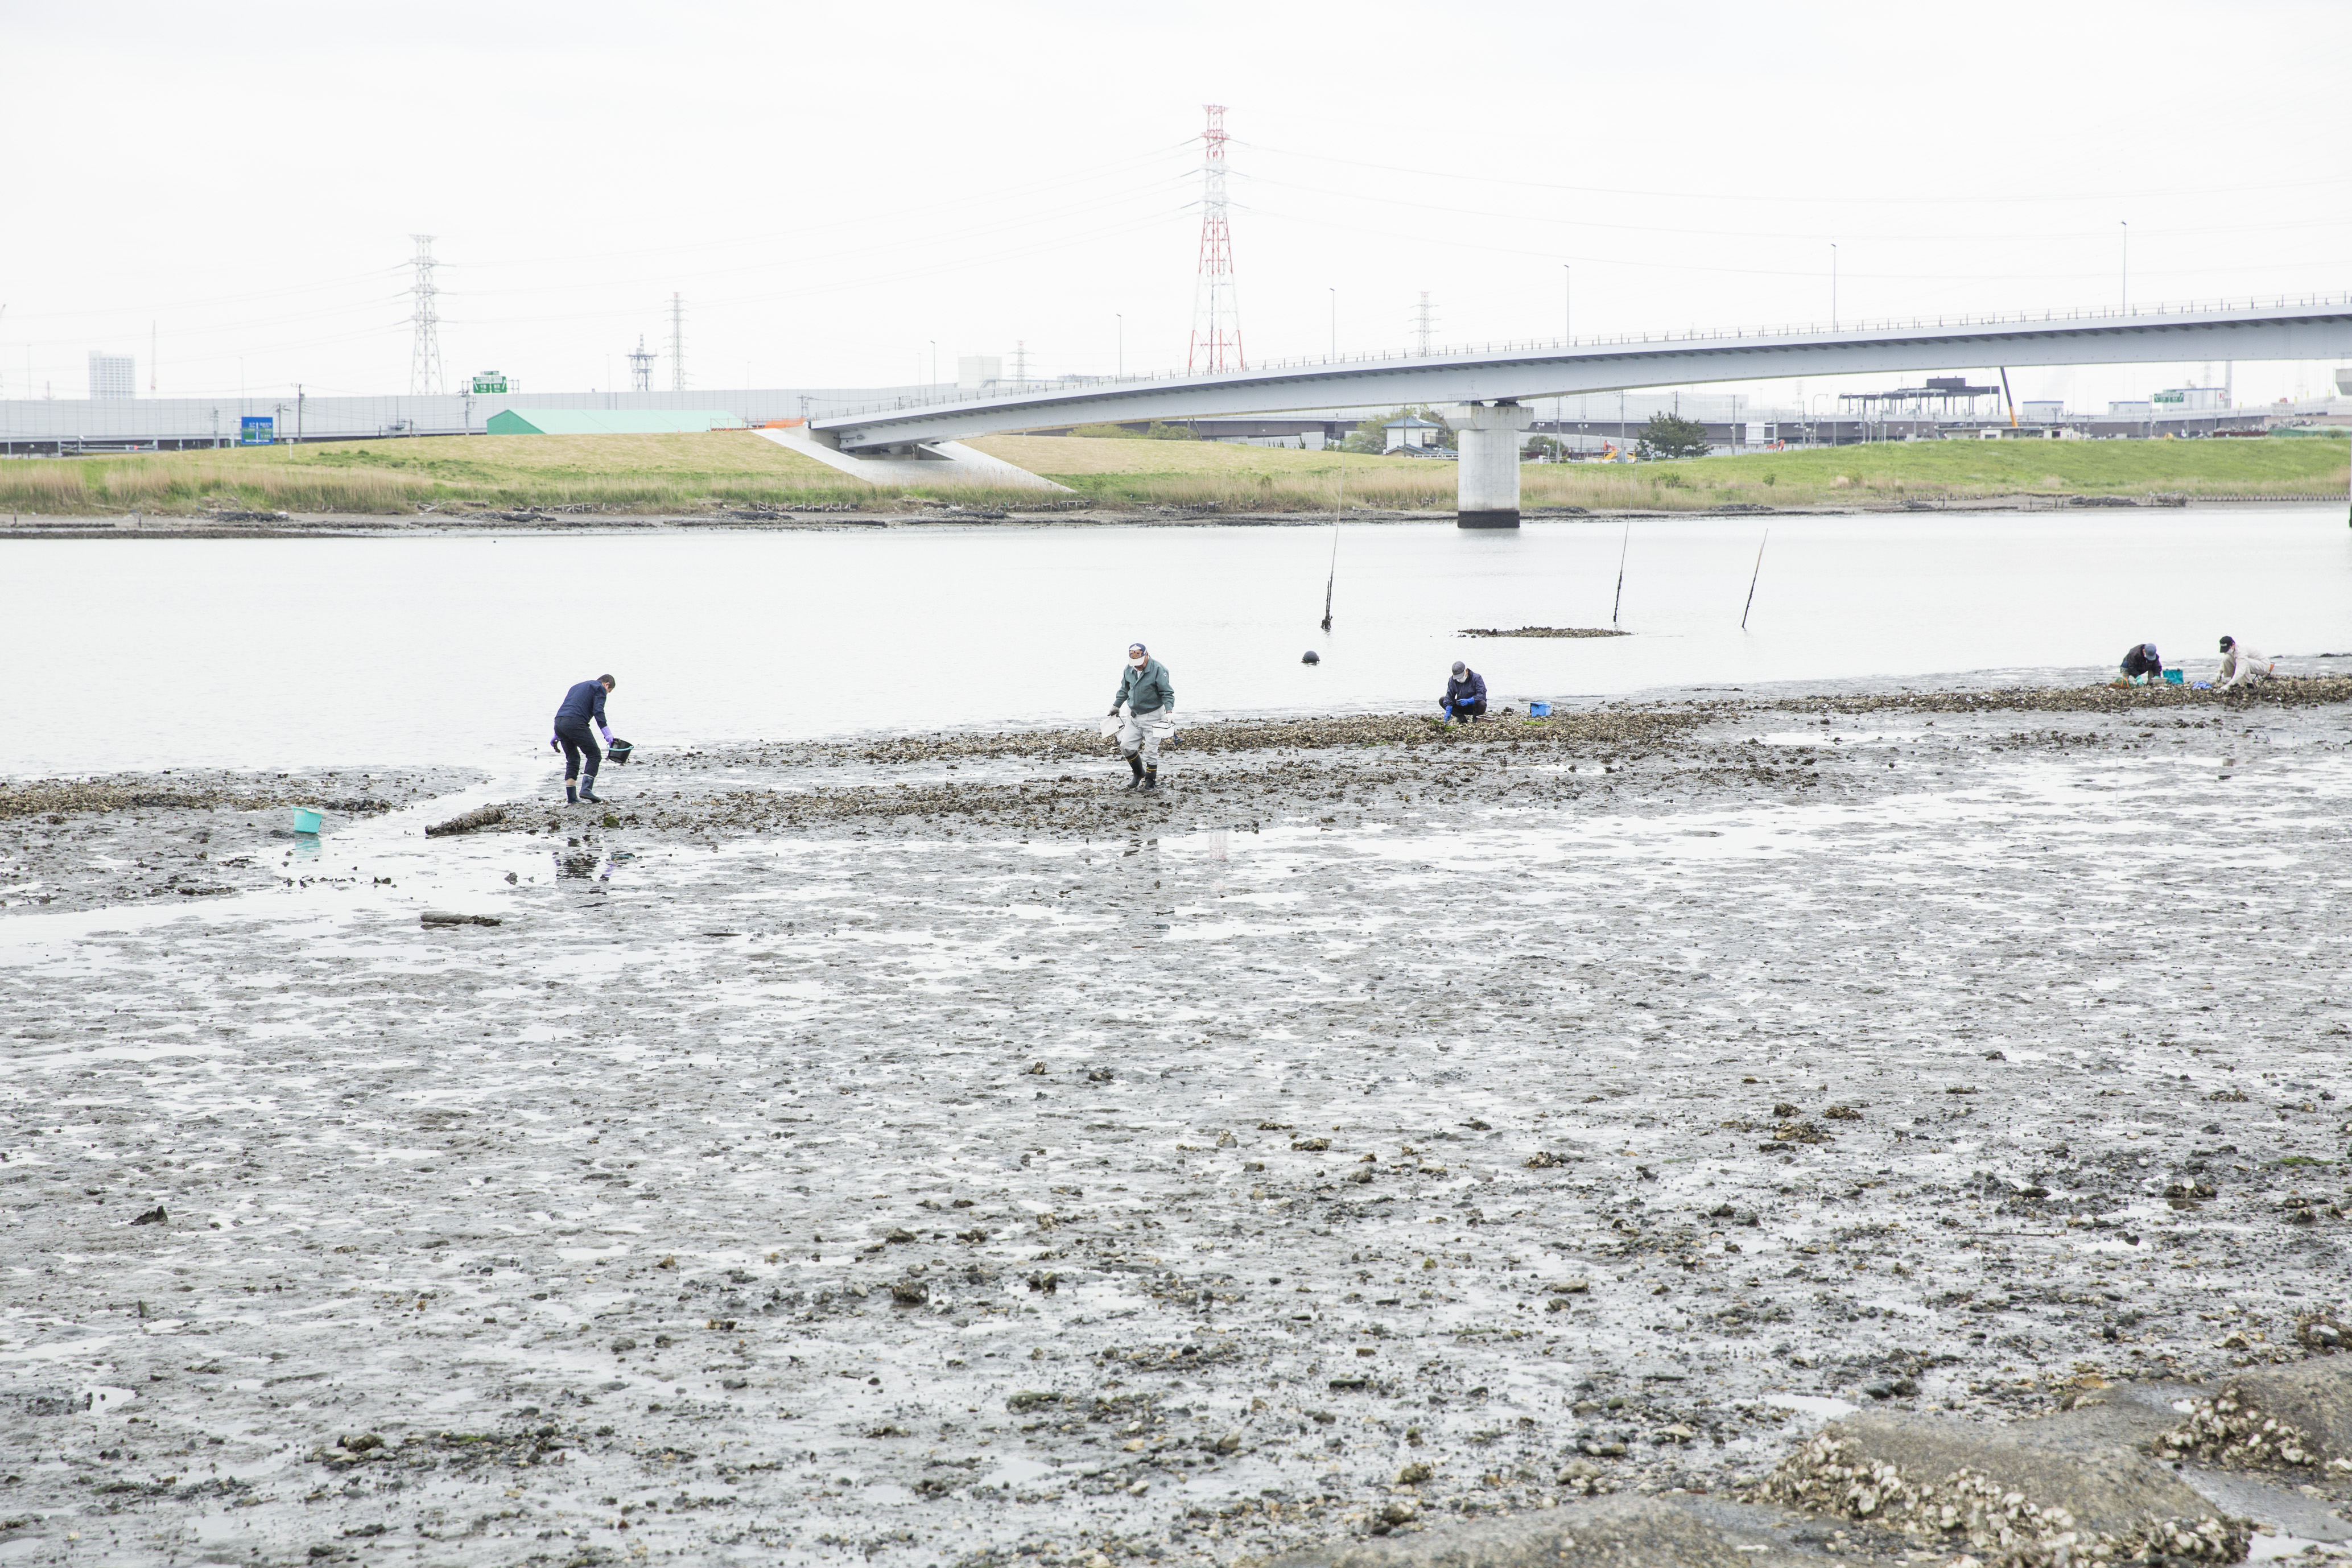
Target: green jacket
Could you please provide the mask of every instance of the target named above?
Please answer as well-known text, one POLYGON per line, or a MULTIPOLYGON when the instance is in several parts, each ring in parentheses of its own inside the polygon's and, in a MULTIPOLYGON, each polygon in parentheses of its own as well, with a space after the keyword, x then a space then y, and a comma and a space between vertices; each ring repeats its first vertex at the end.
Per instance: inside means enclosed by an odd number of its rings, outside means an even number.
POLYGON ((1125 669, 1119 689, 1114 700, 1114 710, 1121 704, 1131 705, 1134 714, 1141 716, 1165 708, 1172 712, 1175 700, 1172 684, 1167 670, 1157 659, 1148 658, 1144 668, 1139 671, 1130 665, 1125 669))

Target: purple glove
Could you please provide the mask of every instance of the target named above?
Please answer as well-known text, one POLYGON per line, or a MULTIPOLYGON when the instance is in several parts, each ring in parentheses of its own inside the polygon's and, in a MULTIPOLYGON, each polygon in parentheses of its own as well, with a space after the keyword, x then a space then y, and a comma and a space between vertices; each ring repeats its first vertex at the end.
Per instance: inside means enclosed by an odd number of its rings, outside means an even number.
POLYGON ((551 736, 550 745, 551 750, 561 751, 560 740, 554 736, 551 736))
POLYGON ((613 742, 613 736, 609 727, 600 727, 603 740, 606 746, 610 747, 613 742))

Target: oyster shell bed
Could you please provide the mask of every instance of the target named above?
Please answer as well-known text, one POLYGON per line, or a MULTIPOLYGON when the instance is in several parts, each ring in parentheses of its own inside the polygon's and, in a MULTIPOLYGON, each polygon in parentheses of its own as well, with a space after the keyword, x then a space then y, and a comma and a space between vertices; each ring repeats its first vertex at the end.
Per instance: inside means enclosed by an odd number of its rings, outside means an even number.
MULTIPOLYGON (((1417 716, 1247 721, 1188 729, 1140 798, 1098 736, 1069 731, 697 748, 605 770, 602 808, 477 788, 355 821, 331 840, 335 877, 206 900, 112 897, 96 876, 77 908, 5 911, 7 1100, 0 1111, 0 1417, 11 1480, 0 1542, 37 1561, 378 1562, 1216 1563, 1624 1500, 1755 1495, 1840 1403, 1972 1425, 2042 1414, 2127 1387, 2193 1408, 2231 1370, 2304 1362, 2347 1320, 2347 1006, 2340 936, 2352 731, 2347 679, 2280 681, 2250 697, 2143 689, 1697 697, 1441 731, 1417 716), (424 828, 494 806, 504 820, 427 840, 424 828)), ((135 858, 228 803, 60 814, 135 858)), ((2270 1447, 2266 1471, 2329 1518, 2352 1478, 2270 1447)), ((31 812, 0 816, 0 846, 60 829, 31 812)), ((1846 1561, 1901 1552, 1853 1523, 1846 1561)))

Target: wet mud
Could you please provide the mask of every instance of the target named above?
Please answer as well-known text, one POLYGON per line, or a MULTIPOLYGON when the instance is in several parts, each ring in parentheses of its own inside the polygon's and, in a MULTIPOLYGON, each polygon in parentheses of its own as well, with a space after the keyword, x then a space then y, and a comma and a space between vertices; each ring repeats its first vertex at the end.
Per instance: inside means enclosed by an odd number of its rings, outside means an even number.
POLYGON ((89 910, 152 900, 210 899, 271 886, 299 885, 355 876, 359 867, 336 865, 335 843, 342 828, 482 779, 467 769, 356 769, 253 773, 193 769, 79 780, 0 781, 0 919, 8 911, 89 910), (295 832, 295 807, 312 807, 327 817, 320 833, 295 832))
MULTIPOLYGON (((1853 1511, 1831 1468, 1885 1463, 1922 1499, 1944 1452, 1822 1423, 1858 1409, 1969 1431, 2126 1400, 2184 1486, 2278 1535, 2204 1523, 2165 1490, 2196 1550, 2344 1538, 2352 1470, 2242 1428, 2263 1376, 2329 1361, 2352 1316, 2342 886, 2352 867, 2352 681, 2234 693, 1862 691, 1706 696, 1444 731, 1413 716, 1202 724, 1170 749, 1153 797, 1084 731, 708 748, 606 769, 602 809, 480 786, 367 817, 336 842, 339 880, 170 902, 96 877, 70 906, 0 910, 6 1073, 0 1126, 0 1563, 1210 1563, 1383 1552, 1478 1521, 1527 1536, 1551 1510, 1592 1509, 1595 1531, 1689 1531, 1700 1499, 1743 1541, 1891 1563, 1916 1547, 1853 1511), (1827 1521, 1797 1538, 1739 1509, 1799 1503, 1827 1521)), ((224 804, 61 815, 77 830, 168 835, 224 804)), ((0 816, 0 844, 19 854, 49 813, 0 816)))

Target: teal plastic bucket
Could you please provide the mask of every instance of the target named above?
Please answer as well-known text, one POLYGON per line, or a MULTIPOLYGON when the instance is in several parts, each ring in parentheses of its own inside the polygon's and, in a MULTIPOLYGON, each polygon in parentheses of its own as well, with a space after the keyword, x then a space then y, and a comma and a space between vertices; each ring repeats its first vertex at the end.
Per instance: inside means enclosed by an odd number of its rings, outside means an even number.
POLYGON ((1551 705, 1546 701, 1530 701, 1528 708, 1529 716, 1533 718, 1543 718, 1549 717, 1551 713, 1551 705))
POLYGON ((319 811, 308 808, 293 808, 293 829, 298 834, 317 835, 322 827, 322 816, 319 811))

